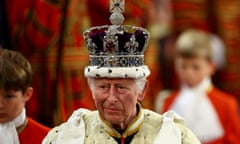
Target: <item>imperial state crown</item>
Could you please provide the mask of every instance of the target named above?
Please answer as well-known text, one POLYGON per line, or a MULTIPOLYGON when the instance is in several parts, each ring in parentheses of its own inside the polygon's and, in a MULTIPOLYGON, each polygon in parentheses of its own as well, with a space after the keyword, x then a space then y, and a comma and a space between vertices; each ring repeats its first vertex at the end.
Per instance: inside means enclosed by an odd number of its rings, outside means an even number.
POLYGON ((124 19, 123 15, 125 2, 124 0, 110 0, 110 10, 111 14, 110 19, 112 25, 106 25, 93 27, 86 30, 83 34, 86 46, 89 51, 89 65, 85 69, 85 76, 88 77, 103 78, 101 77, 120 78, 136 78, 147 77, 150 73, 148 68, 144 63, 144 52, 148 44, 150 37, 149 32, 145 29, 141 27, 134 26, 128 25, 122 25, 124 19))

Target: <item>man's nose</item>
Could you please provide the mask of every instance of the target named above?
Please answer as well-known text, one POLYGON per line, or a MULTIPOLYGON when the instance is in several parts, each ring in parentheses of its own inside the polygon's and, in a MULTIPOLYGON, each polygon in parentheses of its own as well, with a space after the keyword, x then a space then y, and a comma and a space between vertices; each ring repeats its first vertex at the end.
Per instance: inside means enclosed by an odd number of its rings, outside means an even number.
POLYGON ((116 102, 117 101, 117 97, 116 88, 113 86, 111 86, 109 92, 109 100, 112 102, 116 102))

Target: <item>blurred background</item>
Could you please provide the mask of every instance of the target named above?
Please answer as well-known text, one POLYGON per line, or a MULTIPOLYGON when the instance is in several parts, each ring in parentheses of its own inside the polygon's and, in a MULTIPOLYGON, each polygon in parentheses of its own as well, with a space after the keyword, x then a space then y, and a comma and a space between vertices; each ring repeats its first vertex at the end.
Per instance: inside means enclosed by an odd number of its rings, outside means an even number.
MULTIPOLYGON (((88 52, 83 40, 82 32, 88 28, 99 25, 109 24, 109 0, 26 0, 22 1, 16 0, 0 0, 0 47, 20 51, 26 56, 33 66, 34 75, 32 83, 34 90, 34 94, 27 106, 27 114, 45 125, 53 126, 65 121, 74 110, 80 107, 85 108, 94 109, 94 105, 83 72, 85 66, 88 65, 88 52)), ((178 87, 178 81, 175 74, 173 64, 174 42, 179 33, 189 28, 195 28, 210 32, 220 40, 215 44, 220 48, 216 50, 216 58, 218 62, 217 70, 213 78, 214 85, 219 88, 231 94, 240 101, 240 0, 126 0, 125 15, 125 24, 141 26, 147 28, 151 34, 151 38, 148 49, 146 50, 145 61, 149 66, 152 72, 149 78, 149 85, 147 94, 143 103, 144 107, 154 110, 154 105, 159 92, 166 89, 174 89, 178 87)))

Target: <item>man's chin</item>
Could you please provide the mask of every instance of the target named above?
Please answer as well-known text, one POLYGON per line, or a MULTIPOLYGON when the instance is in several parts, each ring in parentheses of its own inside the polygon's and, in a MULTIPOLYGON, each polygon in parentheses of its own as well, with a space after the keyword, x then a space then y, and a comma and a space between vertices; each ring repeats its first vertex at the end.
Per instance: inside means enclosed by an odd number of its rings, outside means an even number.
POLYGON ((112 115, 105 117, 107 119, 104 119, 112 125, 116 125, 122 122, 121 120, 121 116, 120 118, 118 114, 118 116, 112 115))

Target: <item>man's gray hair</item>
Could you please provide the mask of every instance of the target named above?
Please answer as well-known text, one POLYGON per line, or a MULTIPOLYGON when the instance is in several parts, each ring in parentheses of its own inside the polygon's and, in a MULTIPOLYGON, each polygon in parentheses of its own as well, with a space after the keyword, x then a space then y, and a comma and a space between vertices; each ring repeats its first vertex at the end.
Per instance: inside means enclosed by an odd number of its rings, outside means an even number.
POLYGON ((146 77, 141 78, 135 79, 136 85, 138 92, 142 92, 144 89, 147 81, 146 77))

